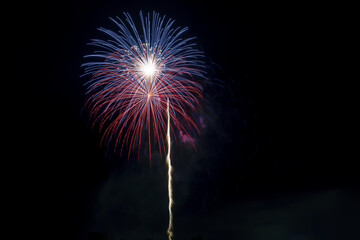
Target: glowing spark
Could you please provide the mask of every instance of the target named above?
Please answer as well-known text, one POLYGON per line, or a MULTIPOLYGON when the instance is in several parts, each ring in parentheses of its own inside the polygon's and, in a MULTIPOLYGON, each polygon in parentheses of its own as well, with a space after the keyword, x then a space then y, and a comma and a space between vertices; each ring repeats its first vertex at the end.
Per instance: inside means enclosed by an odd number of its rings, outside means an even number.
POLYGON ((168 150, 166 158, 166 160, 168 167, 168 187, 169 207, 168 205, 169 213, 169 224, 167 232, 168 234, 169 240, 172 240, 173 236, 173 216, 172 212, 173 200, 172 178, 172 168, 170 155, 171 153, 171 149, 170 130, 170 121, 169 104, 169 100, 167 100, 167 136, 168 150))

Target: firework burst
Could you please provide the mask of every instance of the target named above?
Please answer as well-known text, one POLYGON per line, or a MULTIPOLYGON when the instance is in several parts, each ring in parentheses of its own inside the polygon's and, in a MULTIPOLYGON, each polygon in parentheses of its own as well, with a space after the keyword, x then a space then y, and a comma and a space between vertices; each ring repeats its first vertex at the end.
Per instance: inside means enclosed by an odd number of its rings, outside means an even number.
POLYGON ((113 140, 115 144, 114 150, 120 145, 121 153, 125 144, 129 148, 128 155, 136 149, 140 150, 141 142, 147 137, 149 144, 149 154, 151 162, 151 154, 152 138, 161 153, 165 153, 167 106, 169 100, 169 110, 172 121, 171 131, 175 137, 174 131, 179 130, 188 134, 193 130, 198 131, 196 124, 189 113, 196 111, 196 107, 202 97, 202 87, 198 80, 204 79, 204 73, 203 53, 197 49, 193 38, 182 37, 188 28, 174 27, 174 20, 168 19, 156 13, 143 15, 140 11, 141 28, 138 28, 129 14, 125 13, 125 22, 119 18, 110 18, 116 25, 118 29, 114 31, 103 28, 98 28, 109 38, 105 40, 93 39, 90 44, 99 49, 92 54, 85 57, 90 60, 82 66, 85 68, 85 75, 91 75, 92 79, 87 84, 88 89, 87 93, 88 97, 86 105, 90 110, 90 115, 94 122, 99 124, 99 129, 103 133, 102 144, 113 140))
POLYGON ((204 54, 196 48, 192 38, 184 38, 183 35, 187 28, 173 28, 174 20, 164 18, 154 12, 151 19, 150 14, 144 16, 140 11, 141 29, 140 33, 129 14, 125 13, 125 22, 119 18, 111 19, 117 26, 119 30, 115 31, 99 28, 99 30, 108 36, 108 40, 92 40, 90 44, 100 49, 85 57, 93 61, 82 64, 85 69, 85 75, 91 75, 92 79, 88 83, 88 99, 86 104, 90 111, 91 117, 103 133, 102 142, 115 141, 115 146, 121 145, 121 153, 125 142, 129 145, 128 158, 135 147, 139 151, 144 135, 148 137, 149 147, 149 156, 151 162, 151 139, 153 138, 158 145, 160 153, 165 153, 165 142, 167 142, 167 150, 166 161, 168 168, 169 219, 168 234, 169 240, 173 239, 173 199, 171 153, 171 133, 176 129, 183 134, 188 134, 193 129, 199 131, 188 110, 194 112, 202 95, 202 86, 197 80, 205 78, 204 64, 201 60, 204 54))

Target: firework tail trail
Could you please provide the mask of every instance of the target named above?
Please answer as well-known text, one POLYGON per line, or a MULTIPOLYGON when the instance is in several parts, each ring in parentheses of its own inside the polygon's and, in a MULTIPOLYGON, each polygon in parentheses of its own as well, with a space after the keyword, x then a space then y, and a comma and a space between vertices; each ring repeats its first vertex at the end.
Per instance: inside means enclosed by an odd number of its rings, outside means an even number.
POLYGON ((172 179, 172 173, 173 169, 172 168, 170 155, 171 153, 171 147, 170 128, 170 120, 169 103, 169 99, 167 99, 167 138, 168 150, 166 158, 166 162, 168 167, 168 190, 169 204, 168 208, 169 212, 169 224, 167 232, 168 234, 169 240, 172 240, 173 236, 173 215, 172 211, 173 203, 173 198, 172 179))

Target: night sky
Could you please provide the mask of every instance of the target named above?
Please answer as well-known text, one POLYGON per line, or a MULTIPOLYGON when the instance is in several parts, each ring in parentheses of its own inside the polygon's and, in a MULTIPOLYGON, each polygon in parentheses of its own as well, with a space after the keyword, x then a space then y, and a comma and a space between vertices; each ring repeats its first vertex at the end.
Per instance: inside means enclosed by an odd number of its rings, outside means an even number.
MULTIPOLYGON (((177 26, 189 27, 189 36, 196 36, 199 48, 205 52, 209 66, 209 83, 205 87, 208 104, 199 113, 198 120, 202 122, 201 133, 194 138, 196 150, 189 144, 180 140, 173 143, 172 159, 174 167, 174 240, 219 240, 223 239, 278 240, 359 239, 359 176, 353 158, 340 150, 339 139, 335 136, 340 126, 333 120, 340 114, 326 101, 323 75, 316 70, 323 64, 321 57, 327 46, 321 35, 334 23, 319 14, 324 10, 313 6, 283 5, 252 5, 230 1, 201 2, 197 1, 48 1, 40 3, 13 4, 11 17, 3 21, 6 42, 3 46, 5 61, 11 65, 2 72, 9 74, 6 80, 11 86, 2 90, 6 97, 3 113, 10 124, 4 125, 9 154, 3 155, 6 188, 10 203, 6 208, 10 211, 9 221, 13 227, 11 239, 139 240, 167 240, 166 231, 168 222, 167 171, 164 157, 154 150, 151 166, 146 149, 141 150, 140 159, 113 154, 108 148, 99 145, 101 135, 91 125, 87 111, 84 107, 87 77, 81 78, 83 57, 94 50, 87 44, 91 38, 103 38, 97 27, 114 28, 109 19, 128 11, 136 20, 140 11, 156 11, 175 20, 177 26), (323 113, 331 111, 331 115, 325 117, 323 113)), ((331 97, 339 97, 336 91, 331 97)))

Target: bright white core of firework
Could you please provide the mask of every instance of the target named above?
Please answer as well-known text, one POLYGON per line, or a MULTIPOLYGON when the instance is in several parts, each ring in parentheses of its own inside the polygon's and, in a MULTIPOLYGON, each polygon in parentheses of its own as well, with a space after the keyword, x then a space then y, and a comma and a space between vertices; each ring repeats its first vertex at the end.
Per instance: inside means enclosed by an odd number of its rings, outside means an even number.
POLYGON ((154 75, 157 70, 157 69, 155 65, 152 61, 148 61, 148 62, 142 64, 141 69, 141 70, 145 76, 151 77, 154 76, 154 75))

